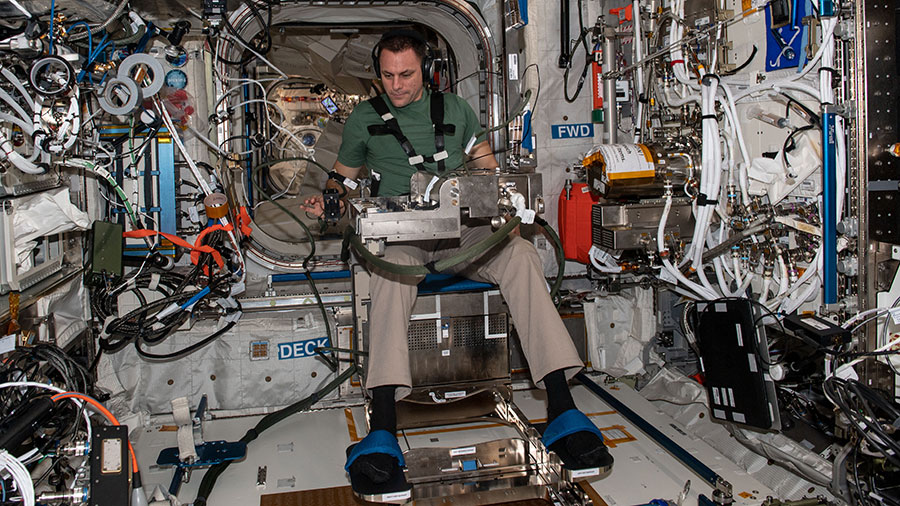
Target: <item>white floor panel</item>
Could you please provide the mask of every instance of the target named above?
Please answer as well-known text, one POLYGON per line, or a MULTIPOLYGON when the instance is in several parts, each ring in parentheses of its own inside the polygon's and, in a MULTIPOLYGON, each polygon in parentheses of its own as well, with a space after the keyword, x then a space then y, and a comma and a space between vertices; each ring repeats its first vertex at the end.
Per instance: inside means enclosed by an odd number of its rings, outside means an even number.
MULTIPOLYGON (((232 464, 219 478, 208 504, 219 506, 259 504, 260 495, 303 490, 348 486, 349 482, 343 469, 346 447, 366 434, 362 406, 297 414, 264 432, 249 445, 246 459, 232 464), (257 470, 264 466, 267 470, 266 485, 257 487, 257 470)), ((712 488, 582 385, 572 389, 577 404, 606 434, 616 461, 611 476, 589 484, 610 506, 646 503, 655 498, 676 499, 689 479, 692 485, 687 504, 696 504, 697 495, 701 493, 710 498, 712 488)), ((675 421, 657 410, 652 404, 628 387, 619 383, 603 386, 618 399, 637 412, 701 461, 732 483, 737 504, 757 504, 772 492, 701 440, 689 436, 679 429, 675 421)), ((408 430, 400 440, 401 447, 458 447, 478 442, 515 436, 514 429, 497 424, 476 423, 467 425, 408 430)), ((145 485, 158 484, 168 489, 173 469, 161 469, 154 465, 160 449, 178 444, 172 426, 159 426, 141 432, 135 443, 145 485)), ((258 416, 211 420, 204 425, 204 438, 208 441, 221 440, 236 441, 262 417, 258 416)), ((513 400, 532 422, 542 422, 546 414, 544 396, 542 391, 516 391, 513 400)), ((181 489, 179 499, 186 504, 194 499, 204 471, 199 469, 181 489)))

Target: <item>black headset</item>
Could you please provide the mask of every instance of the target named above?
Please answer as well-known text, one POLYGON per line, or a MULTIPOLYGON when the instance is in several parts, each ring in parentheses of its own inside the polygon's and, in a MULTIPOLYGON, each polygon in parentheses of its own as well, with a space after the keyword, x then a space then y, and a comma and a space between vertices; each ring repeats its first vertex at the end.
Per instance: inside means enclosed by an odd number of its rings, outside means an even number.
POLYGON ((380 62, 379 60, 380 56, 382 43, 386 40, 397 37, 406 37, 417 41, 423 44, 425 48, 425 55, 422 61, 422 70, 423 80, 426 84, 431 81, 434 70, 434 59, 432 49, 423 35, 416 31, 407 29, 395 29, 387 32, 383 35, 377 44, 373 47, 372 52, 373 68, 378 78, 381 79, 380 62))

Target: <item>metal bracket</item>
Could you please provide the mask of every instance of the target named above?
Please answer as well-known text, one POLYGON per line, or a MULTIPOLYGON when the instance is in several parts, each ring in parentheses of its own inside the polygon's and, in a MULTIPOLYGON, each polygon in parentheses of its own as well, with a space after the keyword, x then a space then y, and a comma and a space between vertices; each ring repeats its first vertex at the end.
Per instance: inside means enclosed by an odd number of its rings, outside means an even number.
POLYGON ((156 462, 158 466, 175 466, 175 472, 169 488, 169 493, 174 496, 178 494, 181 484, 189 481, 192 470, 196 468, 212 466, 223 462, 242 459, 246 454, 246 443, 239 441, 235 442, 219 441, 205 442, 202 438, 202 425, 208 405, 207 396, 203 395, 192 418, 192 425, 197 459, 186 461, 180 458, 178 447, 165 448, 160 453, 156 462))
POLYGON ((733 489, 732 485, 721 477, 718 478, 715 484, 715 488, 713 492, 713 500, 716 504, 725 505, 729 505, 734 502, 733 495, 733 489))
POLYGON ((857 112, 857 107, 855 103, 851 102, 845 102, 840 104, 827 105, 823 108, 825 113, 830 113, 838 115, 844 118, 851 118, 855 116, 857 112))

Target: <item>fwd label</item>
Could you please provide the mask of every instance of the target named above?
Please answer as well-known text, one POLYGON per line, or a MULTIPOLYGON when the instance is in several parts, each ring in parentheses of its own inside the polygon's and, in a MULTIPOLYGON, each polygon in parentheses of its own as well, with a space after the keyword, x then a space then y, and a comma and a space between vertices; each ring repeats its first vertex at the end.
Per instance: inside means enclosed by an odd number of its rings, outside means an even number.
POLYGON ((582 124, 556 124, 551 126, 551 134, 553 139, 578 138, 589 138, 594 136, 593 123, 584 123, 582 124))

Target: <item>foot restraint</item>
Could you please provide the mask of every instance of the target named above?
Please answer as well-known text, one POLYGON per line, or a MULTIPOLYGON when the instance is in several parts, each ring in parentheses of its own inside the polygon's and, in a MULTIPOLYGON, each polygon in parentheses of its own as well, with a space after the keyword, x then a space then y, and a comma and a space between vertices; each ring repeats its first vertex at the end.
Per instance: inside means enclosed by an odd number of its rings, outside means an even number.
POLYGON ((407 482, 402 468, 405 464, 402 452, 394 434, 384 430, 376 430, 369 433, 362 441, 347 448, 347 461, 344 468, 349 474, 352 488, 355 493, 369 496, 410 491, 411 487, 407 482), (374 454, 383 454, 393 457, 389 480, 377 483, 355 467, 351 471, 351 466, 359 457, 374 454))
POLYGON ((545 427, 542 433, 542 441, 546 447, 558 455, 563 462, 565 468, 572 470, 588 467, 610 467, 613 463, 613 459, 604 444, 604 439, 602 433, 590 420, 587 416, 577 409, 570 409, 561 414, 545 427), (581 463, 581 456, 573 453, 573 448, 567 444, 566 438, 579 433, 587 433, 578 438, 581 440, 596 441, 587 434, 596 435, 599 440, 599 446, 595 448, 585 448, 585 454, 589 454, 594 462, 594 466, 586 466, 581 463))

